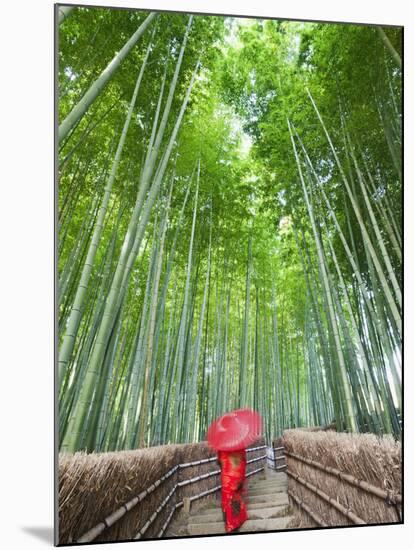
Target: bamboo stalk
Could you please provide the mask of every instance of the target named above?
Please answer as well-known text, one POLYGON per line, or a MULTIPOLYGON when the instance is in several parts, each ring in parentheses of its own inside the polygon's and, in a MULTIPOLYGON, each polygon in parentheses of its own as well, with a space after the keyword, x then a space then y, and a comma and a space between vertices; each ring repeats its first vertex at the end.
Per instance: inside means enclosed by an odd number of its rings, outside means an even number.
POLYGON ((93 351, 92 352, 81 393, 70 420, 70 424, 67 433, 68 437, 63 442, 62 446, 65 450, 72 451, 77 450, 80 443, 80 434, 82 426, 86 421, 87 412, 93 402, 93 395, 94 385, 99 374, 99 368, 104 355, 110 334, 113 327, 116 312, 120 303, 120 299, 125 295, 126 281, 130 275, 144 231, 151 209, 159 190, 169 157, 177 135, 189 98, 199 64, 198 61, 194 71, 173 130, 157 176, 149 193, 147 200, 146 210, 140 222, 140 226, 132 249, 127 260, 126 253, 120 259, 111 285, 111 289, 107 300, 93 351))
MULTIPOLYGON (((399 307, 401 307, 402 296, 401 295, 401 291, 388 254, 379 226, 371 205, 367 192, 364 179, 359 168, 355 154, 352 148, 349 135, 346 132, 346 136, 349 147, 351 157, 353 161, 365 202, 374 232, 382 254, 389 278, 390 278, 399 307)), ((348 146, 346 142, 344 146, 348 146)))
POLYGON ((62 380, 73 352, 79 327, 82 319, 82 310, 88 288, 88 284, 92 273, 96 254, 100 244, 109 202, 111 195, 113 185, 115 181, 132 116, 141 83, 151 48, 151 44, 149 44, 144 59, 137 77, 136 83, 123 128, 119 141, 110 174, 105 184, 104 193, 99 209, 96 222, 84 264, 82 268, 82 274, 76 292, 75 298, 73 302, 63 341, 59 351, 58 369, 59 375, 59 379, 62 380))
POLYGON ((102 72, 82 98, 61 123, 58 130, 58 138, 60 143, 65 138, 74 126, 83 116, 91 105, 95 100, 111 78, 122 62, 139 39, 143 34, 151 22, 157 15, 154 11, 148 15, 148 16, 119 52, 117 53, 108 65, 102 72))
POLYGON ((345 401, 344 405, 346 409, 345 419, 348 429, 354 432, 358 432, 353 400, 344 357, 336 318, 333 303, 331 285, 329 284, 328 271, 320 237, 317 228, 313 208, 312 201, 308 193, 291 126, 289 119, 287 119, 288 128, 299 176, 301 182, 305 200, 311 223, 318 255, 319 265, 321 272, 321 276, 327 302, 330 323, 335 344, 339 365, 340 380, 342 383, 345 401))
POLYGON ((401 335, 401 314, 396 304, 387 282, 379 259, 367 230, 358 204, 352 192, 344 170, 330 136, 319 111, 309 90, 307 88, 307 92, 323 129, 345 186, 361 231, 363 237, 363 241, 367 244, 373 262, 381 282, 382 287, 399 332, 401 335))
POLYGON ((381 26, 377 27, 378 34, 394 60, 400 69, 402 68, 402 63, 401 58, 399 54, 395 49, 381 26))

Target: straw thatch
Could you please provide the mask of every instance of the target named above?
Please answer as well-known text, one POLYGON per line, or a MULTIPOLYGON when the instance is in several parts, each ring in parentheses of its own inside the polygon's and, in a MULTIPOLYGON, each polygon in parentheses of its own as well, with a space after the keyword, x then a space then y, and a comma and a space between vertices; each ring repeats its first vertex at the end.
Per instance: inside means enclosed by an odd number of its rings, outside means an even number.
MULTIPOLYGON (((154 447, 147 449, 106 453, 76 453, 72 455, 62 454, 59 459, 59 543, 74 542, 92 527, 101 522, 113 512, 136 496, 176 465, 180 445, 154 447)), ((158 502, 168 494, 177 478, 177 472, 145 499, 145 507, 138 505, 96 539, 98 541, 119 540, 133 538, 141 526, 154 511, 158 502)))
MULTIPOLYGON (((59 544, 75 542, 92 528, 101 524, 100 534, 92 540, 98 542, 133 539, 151 518, 160 505, 173 490, 176 484, 219 469, 218 464, 214 461, 178 469, 139 503, 127 511, 124 506, 177 465, 216 456, 205 442, 197 444, 168 445, 130 451, 88 454, 80 452, 73 455, 63 454, 59 456, 59 544), (108 528, 102 522, 117 510, 121 517, 108 528)), ((175 505, 185 497, 190 497, 212 488, 220 483, 220 476, 216 475, 184 486, 178 486, 163 509, 159 512, 147 528, 141 538, 157 538, 165 522, 170 515, 175 505)), ((249 453, 248 459, 264 454, 263 449, 249 453)), ((261 461, 248 465, 248 472, 260 465, 261 461)), ((180 515, 181 511, 179 508, 173 515, 180 515)), ((202 499, 216 497, 215 493, 202 499)), ((260 440, 253 447, 263 444, 260 440)))
POLYGON ((318 426, 304 427, 298 428, 302 431, 312 432, 327 431, 337 431, 336 424, 335 420, 328 425, 322 426, 318 426))
POLYGON ((284 440, 288 469, 292 474, 289 478, 290 503, 297 519, 294 527, 310 527, 319 525, 314 518, 319 518, 325 525, 334 526, 359 524, 392 523, 399 522, 401 517, 401 507, 399 496, 401 492, 401 444, 391 436, 378 437, 371 434, 347 434, 330 431, 313 431, 297 429, 284 431, 284 440), (291 454, 304 458, 317 464, 306 463, 291 454), (346 480, 332 470, 348 475, 346 480), (359 481, 367 482, 362 486, 354 486, 359 481), (379 489, 376 495, 369 491, 370 486, 375 493, 375 488, 379 489), (312 510, 314 519, 306 510, 312 510), (334 501, 326 502, 324 496, 334 501), (321 493, 315 495, 315 489, 321 493), (327 472, 324 468, 332 469, 327 472))

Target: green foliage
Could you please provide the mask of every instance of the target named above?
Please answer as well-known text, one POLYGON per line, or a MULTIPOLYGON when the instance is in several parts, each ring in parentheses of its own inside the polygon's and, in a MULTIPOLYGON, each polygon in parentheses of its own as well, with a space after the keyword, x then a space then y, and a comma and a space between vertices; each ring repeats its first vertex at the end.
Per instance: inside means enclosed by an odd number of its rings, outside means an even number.
MULTIPOLYGON (((136 426, 142 399, 146 343, 155 344, 148 382, 148 410, 144 419, 146 444, 201 439, 214 415, 239 404, 240 365, 246 365, 246 402, 241 405, 262 404, 267 436, 278 435, 285 426, 329 422, 335 414, 342 425, 344 392, 339 381, 338 356, 323 277, 324 268, 330 278, 329 286, 355 404, 364 391, 369 398, 358 419, 360 426, 384 410, 378 431, 398 432, 389 375, 400 337, 391 317, 384 290, 390 283, 389 273, 382 279, 374 267, 340 170, 307 91, 316 102, 382 263, 384 250, 379 249, 369 209, 371 204, 396 277, 402 272, 399 251, 401 220, 401 73, 373 27, 194 16, 158 161, 159 167, 197 61, 201 63, 159 194, 152 208, 105 353, 101 375, 105 386, 97 389, 90 408, 102 427, 87 438, 99 450, 123 449, 136 435, 125 432, 127 426, 136 426), (149 339, 149 301, 155 290, 150 260, 160 258, 160 226, 165 218, 167 225, 157 300, 155 332, 149 339), (315 222, 314 226, 305 199, 288 129, 289 118, 315 222), (198 163, 200 172, 192 264, 188 267, 198 163), (361 350, 365 350, 373 380, 371 388, 361 383, 361 350), (366 203, 351 152, 355 155, 371 202, 366 203), (357 275, 342 240, 347 241, 357 264, 357 275), (186 309, 183 305, 188 268, 190 275, 186 309), (333 244, 340 273, 334 262, 327 240, 333 244), (318 255, 315 234, 320 236, 323 258, 318 255), (167 197, 172 184, 171 205, 166 209, 167 197), (245 295, 249 270, 250 297, 245 295), (131 407, 136 384, 138 401, 131 407), (256 360, 261 374, 255 378, 256 360), (242 360, 246 341, 248 357, 242 360), (247 334, 242 330, 247 314, 247 334), (247 253, 251 239, 251 263, 247 253)), ((129 54, 117 72, 59 149, 59 213, 60 339, 63 338, 104 189, 141 65, 150 41, 152 47, 112 191, 94 263, 71 365, 61 385, 61 437, 78 398, 135 204, 164 74, 168 91, 188 21, 186 14, 162 13, 129 54)), ((63 120, 114 56, 149 14, 143 11, 77 7, 59 29, 59 120, 63 120)), ((385 29, 395 49, 400 53, 401 29, 385 29)), ((398 391, 398 364, 392 390, 398 391)))

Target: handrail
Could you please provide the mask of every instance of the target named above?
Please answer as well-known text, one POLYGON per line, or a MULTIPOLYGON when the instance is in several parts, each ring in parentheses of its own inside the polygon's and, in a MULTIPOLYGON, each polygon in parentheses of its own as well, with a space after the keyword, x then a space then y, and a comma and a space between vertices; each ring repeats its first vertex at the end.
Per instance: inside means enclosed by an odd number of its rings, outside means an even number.
MULTIPOLYGON (((179 464, 178 467, 181 469, 188 467, 195 466, 206 463, 215 461, 218 457, 214 456, 206 459, 201 459, 197 461, 188 462, 188 463, 179 464)), ((259 450, 266 448, 266 445, 262 445, 264 446, 260 446, 246 449, 247 453, 259 450)))
POLYGON ((158 535, 158 538, 161 538, 163 534, 168 526, 171 520, 173 515, 178 508, 183 506, 183 501, 179 501, 181 502, 175 504, 162 527, 158 535))
MULTIPOLYGON (((170 523, 176 509, 183 506, 184 502, 180 501, 173 507, 170 513, 158 534, 158 538, 161 538, 170 523)), ((221 488, 221 484, 216 486, 211 489, 204 491, 198 495, 195 495, 189 498, 190 501, 193 501, 215 492, 221 488)), ((246 474, 246 478, 265 469, 262 467, 254 470, 246 474)))
POLYGON ((150 517, 134 538, 136 540, 140 539, 150 526, 164 507, 165 507, 171 498, 174 494, 177 488, 178 484, 176 484, 170 492, 150 517))
MULTIPOLYGON (((216 455, 207 459, 202 459, 187 463, 178 464, 172 468, 158 480, 154 482, 135 497, 109 515, 109 516, 89 530, 76 540, 76 543, 84 543, 93 541, 96 538, 105 530, 111 526, 124 516, 129 511, 150 494, 166 480, 178 470, 188 467, 203 464, 217 460, 216 455)), ((177 483, 163 502, 155 511, 136 535, 136 539, 142 536, 171 498, 177 489, 187 485, 219 474, 222 470, 213 470, 215 471, 177 483)), ((245 462, 248 464, 264 459, 268 455, 263 455, 245 462)), ((265 445, 252 448, 245 450, 250 453, 267 447, 265 445)), ((179 506, 175 505, 170 515, 172 518, 173 513, 179 506)), ((264 468, 261 468, 246 475, 247 477, 264 468)), ((168 527, 168 522, 165 528, 168 527)))
POLYGON ((246 464, 249 464, 260 460, 263 459, 267 458, 267 455, 262 455, 258 457, 257 457, 246 462, 246 464))
POLYGON ((177 484, 178 487, 182 487, 210 477, 220 474, 221 470, 214 470, 214 471, 203 474, 199 476, 182 481, 177 484))
POLYGON ((296 496, 292 491, 288 490, 288 496, 291 497, 294 502, 302 509, 313 519, 315 523, 321 527, 326 527, 329 525, 324 522, 324 521, 321 516, 315 512, 303 501, 296 496))
POLYGON ((355 514, 349 509, 346 508, 341 504, 321 490, 298 475, 288 470, 286 472, 288 476, 293 478, 300 484, 304 486, 323 500, 328 503, 343 515, 350 519, 354 524, 361 525, 366 525, 366 522, 361 518, 355 514))
POLYGON ((346 474, 335 468, 324 465, 311 459, 308 459, 294 453, 285 450, 286 455, 306 464, 337 477, 351 485, 352 485, 378 497, 390 504, 401 504, 402 500, 402 495, 390 490, 384 490, 366 481, 357 479, 357 478, 350 474, 346 474))
POLYGON ((252 452, 258 450, 260 450, 266 448, 266 445, 261 445, 263 446, 253 447, 255 448, 250 448, 246 449, 246 452, 252 452))
POLYGON ((178 466, 179 469, 182 469, 187 467, 194 466, 210 462, 217 460, 217 457, 215 456, 205 459, 203 459, 186 463, 180 464, 178 466))
POLYGON ((77 543, 81 543, 90 542, 100 535, 106 529, 111 526, 133 508, 167 479, 178 470, 178 464, 162 476, 162 477, 125 504, 116 510, 101 522, 93 527, 76 540, 77 543))
MULTIPOLYGON (((217 470, 212 472, 195 477, 176 484, 172 492, 173 494, 178 487, 184 486, 212 476, 221 473, 221 470, 217 470)), ((135 537, 135 539, 139 539, 153 522, 159 513, 164 507, 166 503, 160 506, 152 515, 135 537)), ((168 521, 165 522, 158 536, 160 538, 168 526, 172 518, 174 512, 178 507, 183 505, 183 500, 177 503, 168 517, 168 521)), ((214 492, 221 488, 221 484, 213 488, 205 491, 199 494, 188 498, 191 502, 214 492)), ((246 462, 248 463, 252 463, 264 458, 267 455, 263 455, 246 462)), ((246 478, 264 469, 263 467, 246 474, 246 478)), ((172 495, 170 493, 165 500, 169 500, 172 495)))

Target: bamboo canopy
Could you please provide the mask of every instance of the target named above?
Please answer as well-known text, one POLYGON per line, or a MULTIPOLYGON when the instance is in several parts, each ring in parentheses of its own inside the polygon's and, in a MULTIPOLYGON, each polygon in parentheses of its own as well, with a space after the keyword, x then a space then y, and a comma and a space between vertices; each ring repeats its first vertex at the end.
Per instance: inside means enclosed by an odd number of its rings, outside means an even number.
MULTIPOLYGON (((287 429, 335 424, 337 431, 402 438, 402 91, 401 28, 268 20, 246 21, 239 18, 101 7, 57 7, 58 30, 58 195, 57 276, 58 365, 57 382, 59 449, 63 454, 124 452, 154 446, 203 442, 210 424, 227 411, 252 407, 264 420, 264 437, 268 444, 287 429)), ((159 503, 168 508, 176 497, 167 492, 159 503)))

